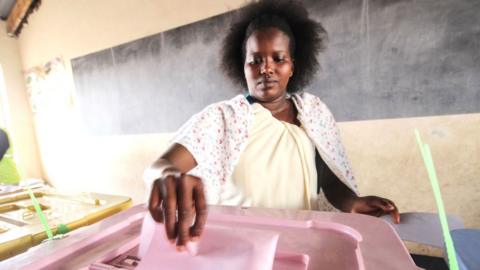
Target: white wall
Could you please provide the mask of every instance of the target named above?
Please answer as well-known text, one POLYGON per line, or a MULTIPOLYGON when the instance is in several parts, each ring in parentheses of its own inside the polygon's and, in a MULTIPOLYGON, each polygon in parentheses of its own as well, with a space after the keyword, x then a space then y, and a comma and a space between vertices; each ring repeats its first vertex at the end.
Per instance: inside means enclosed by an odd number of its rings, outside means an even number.
POLYGON ((2 109, 2 112, 6 112, 4 116, 7 122, 15 156, 19 168, 25 177, 34 177, 38 178, 42 176, 42 172, 37 147, 30 108, 27 99, 21 59, 18 40, 7 36, 6 31, 6 23, 0 20, 0 65, 2 66, 4 83, 1 87, 5 87, 5 96, 1 96, 6 99, 8 106, 7 112, 2 109))

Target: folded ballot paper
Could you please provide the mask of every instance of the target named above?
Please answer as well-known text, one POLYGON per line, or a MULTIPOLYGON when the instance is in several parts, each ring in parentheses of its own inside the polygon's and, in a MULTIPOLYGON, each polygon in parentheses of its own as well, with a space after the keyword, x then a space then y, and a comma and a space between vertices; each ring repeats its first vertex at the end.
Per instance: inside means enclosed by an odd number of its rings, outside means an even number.
POLYGON ((200 240, 196 242, 190 242, 187 246, 188 252, 178 252, 173 244, 168 241, 166 235, 164 225, 160 223, 156 223, 148 213, 143 222, 140 241, 139 254, 141 261, 137 268, 142 270, 151 269, 171 269, 186 270, 194 269, 198 270, 207 269, 226 269, 233 270, 256 269, 260 270, 265 269, 272 269, 279 234, 271 231, 250 229, 217 225, 211 225, 207 224, 200 240))

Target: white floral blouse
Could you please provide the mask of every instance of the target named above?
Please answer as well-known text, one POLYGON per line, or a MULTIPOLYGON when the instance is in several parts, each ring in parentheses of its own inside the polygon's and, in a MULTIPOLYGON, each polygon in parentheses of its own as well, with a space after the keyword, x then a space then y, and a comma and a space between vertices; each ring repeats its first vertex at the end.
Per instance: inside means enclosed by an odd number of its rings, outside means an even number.
MULTIPOLYGON (((244 95, 238 95, 232 99, 212 104, 190 118, 179 130, 170 142, 180 144, 187 148, 197 161, 197 166, 188 173, 201 178, 204 182, 207 200, 208 204, 219 204, 220 194, 227 181, 232 181, 232 174, 242 152, 246 146, 249 128, 253 121, 253 112, 252 107, 244 95)), ((298 111, 298 119, 309 138, 313 141, 322 159, 337 177, 348 187, 357 194, 357 188, 353 174, 340 138, 339 132, 332 114, 323 102, 317 97, 311 94, 304 92, 299 94, 293 94, 292 99, 298 111)), ((324 210, 333 210, 333 206, 327 201, 321 190, 317 209, 324 210)))

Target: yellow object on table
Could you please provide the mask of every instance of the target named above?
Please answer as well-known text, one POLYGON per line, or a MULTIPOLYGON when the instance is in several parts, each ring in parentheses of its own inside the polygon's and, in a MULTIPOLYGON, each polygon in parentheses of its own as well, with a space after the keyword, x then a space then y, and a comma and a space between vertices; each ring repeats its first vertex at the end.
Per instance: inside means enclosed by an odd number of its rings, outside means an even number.
POLYGON ((2 136, 3 140, 0 140, 1 143, 6 144, 7 149, 3 157, 0 155, 0 184, 7 184, 11 185, 14 184, 18 184, 20 180, 20 175, 17 168, 13 155, 12 147, 9 146, 9 140, 8 135, 6 131, 0 129, 3 135, 2 136))
POLYGON ((8 154, 8 151, 7 154, 0 161, 0 183, 5 184, 18 184, 20 180, 20 176, 17 169, 15 162, 12 156, 8 154))
MULTIPOLYGON (((34 191, 34 195, 38 200, 39 204, 54 235, 67 232, 96 222, 130 207, 132 203, 130 197, 109 195, 94 193, 84 193, 77 195, 64 195, 45 190, 34 191)), ((47 234, 35 210, 29 195, 26 191, 5 196, 0 197, 0 261, 23 252, 47 239, 47 234)))

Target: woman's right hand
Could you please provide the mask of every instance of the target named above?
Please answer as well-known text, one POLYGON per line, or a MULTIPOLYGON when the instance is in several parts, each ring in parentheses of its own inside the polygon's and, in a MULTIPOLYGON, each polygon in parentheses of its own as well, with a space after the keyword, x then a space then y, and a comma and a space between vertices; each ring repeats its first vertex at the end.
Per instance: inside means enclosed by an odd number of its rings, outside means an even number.
POLYGON ((200 178, 182 173, 177 169, 170 167, 162 171, 162 176, 154 181, 152 187, 149 202, 149 210, 154 220, 165 224, 166 234, 171 243, 176 243, 177 251, 183 251, 188 241, 196 241, 200 236, 203 230, 207 216, 207 206, 204 191, 204 187, 200 178))

